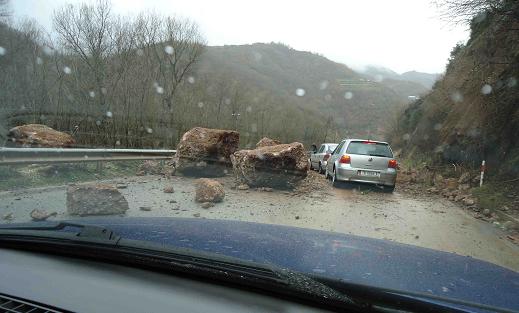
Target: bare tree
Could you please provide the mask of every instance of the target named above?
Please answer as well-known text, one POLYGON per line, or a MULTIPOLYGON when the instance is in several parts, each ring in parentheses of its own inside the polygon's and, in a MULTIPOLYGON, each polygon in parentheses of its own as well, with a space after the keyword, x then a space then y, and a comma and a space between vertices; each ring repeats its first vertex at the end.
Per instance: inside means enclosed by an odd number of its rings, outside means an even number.
POLYGON ((448 21, 457 24, 469 24, 475 17, 478 21, 484 19, 486 14, 490 13, 505 16, 509 16, 516 19, 519 19, 519 13, 514 6, 514 0, 438 0, 434 2, 439 9, 442 17, 448 21))

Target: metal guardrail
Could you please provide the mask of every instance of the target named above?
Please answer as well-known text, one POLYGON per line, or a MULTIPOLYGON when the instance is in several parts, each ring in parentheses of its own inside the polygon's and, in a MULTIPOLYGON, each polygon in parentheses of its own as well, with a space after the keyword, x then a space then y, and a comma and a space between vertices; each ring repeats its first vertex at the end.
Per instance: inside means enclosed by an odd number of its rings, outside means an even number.
POLYGON ((176 150, 131 149, 94 149, 72 148, 14 148, 0 147, 0 165, 32 164, 41 163, 68 163, 81 162, 104 161, 117 161, 140 160, 165 160, 170 159, 176 154, 176 150))

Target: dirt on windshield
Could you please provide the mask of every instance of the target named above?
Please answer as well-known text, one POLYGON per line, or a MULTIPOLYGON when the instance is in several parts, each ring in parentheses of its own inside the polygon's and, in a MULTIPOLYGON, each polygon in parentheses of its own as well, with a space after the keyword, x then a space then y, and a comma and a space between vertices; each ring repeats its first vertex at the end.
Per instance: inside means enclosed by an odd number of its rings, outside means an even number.
MULTIPOLYGON (((237 188, 232 176, 215 179, 224 186, 225 196, 223 201, 208 207, 194 201, 196 179, 178 176, 174 176, 169 179, 155 175, 133 177, 103 182, 117 184, 118 189, 127 200, 129 208, 123 216, 142 217, 171 217, 224 219, 284 225, 322 230, 388 240, 460 254, 488 261, 519 272, 519 247, 507 238, 507 233, 496 225, 479 220, 458 205, 438 195, 410 191, 403 186, 392 193, 357 185, 346 185, 335 189, 319 174, 310 171, 308 178, 295 190, 273 190, 269 188, 237 188)), ((66 208, 66 185, 17 191, 0 192, 0 216, 5 218, 4 222, 24 222, 32 220, 31 213, 36 209, 50 213, 55 212, 57 216, 50 216, 49 220, 61 219, 88 218, 68 215, 66 208)))

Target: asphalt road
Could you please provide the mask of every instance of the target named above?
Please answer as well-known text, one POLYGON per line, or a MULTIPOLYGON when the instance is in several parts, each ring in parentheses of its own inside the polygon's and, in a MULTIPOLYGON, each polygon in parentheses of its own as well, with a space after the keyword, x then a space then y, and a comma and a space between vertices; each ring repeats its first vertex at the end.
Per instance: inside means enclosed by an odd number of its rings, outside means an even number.
MULTIPOLYGON (((324 177, 311 173, 311 179, 317 180, 320 184, 306 184, 313 188, 294 191, 261 191, 254 189, 244 191, 230 188, 234 185, 231 177, 216 179, 224 184, 226 195, 224 201, 208 209, 204 209, 194 201, 194 178, 174 177, 169 180, 155 176, 132 177, 111 182, 125 183, 128 187, 120 190, 128 201, 130 207, 125 216, 179 217, 225 219, 285 225, 331 231, 388 240, 460 254, 488 261, 514 270, 519 272, 519 247, 503 238, 507 235, 500 229, 488 223, 475 219, 455 204, 435 195, 414 195, 396 191, 392 194, 380 192, 375 189, 334 188, 324 182, 324 177), (175 193, 164 193, 163 188, 170 185, 174 187, 175 193)), ((31 221, 30 212, 34 209, 58 212, 57 216, 49 219, 61 219, 82 218, 69 216, 66 212, 66 185, 17 191, 1 192, 0 197, 0 223, 31 221), (12 221, 1 220, 2 216, 12 213, 12 221)))

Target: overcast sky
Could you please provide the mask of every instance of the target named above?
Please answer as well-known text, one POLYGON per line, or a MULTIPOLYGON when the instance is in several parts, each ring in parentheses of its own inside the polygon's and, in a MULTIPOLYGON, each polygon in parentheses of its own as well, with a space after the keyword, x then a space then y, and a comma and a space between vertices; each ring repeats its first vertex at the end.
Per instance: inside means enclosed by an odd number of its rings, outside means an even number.
MULTIPOLYGON (((258 42, 282 42, 298 50, 304 50, 319 53, 333 60, 355 68, 370 64, 380 65, 399 72, 414 70, 426 72, 443 72, 452 47, 459 41, 465 42, 468 38, 467 27, 449 25, 438 17, 438 12, 429 0, 339 0, 335 1, 279 0, 260 0, 256 1, 236 0, 112 0, 115 14, 134 15, 143 10, 152 10, 167 15, 174 15, 191 18, 197 22, 210 45, 239 44, 248 44, 258 42)), ((94 2, 94 0, 11 0, 11 9, 16 17, 32 17, 48 30, 52 29, 52 11, 66 3, 94 2)))

